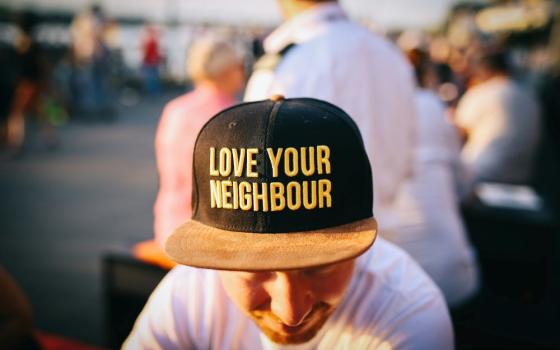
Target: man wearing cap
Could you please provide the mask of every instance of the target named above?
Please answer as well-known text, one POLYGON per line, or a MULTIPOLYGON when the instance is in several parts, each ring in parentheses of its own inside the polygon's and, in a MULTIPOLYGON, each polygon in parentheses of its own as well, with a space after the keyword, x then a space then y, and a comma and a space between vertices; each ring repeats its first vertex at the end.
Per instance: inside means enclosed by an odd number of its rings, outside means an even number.
POLYGON ((219 113, 202 128, 195 145, 193 168, 193 216, 170 236, 166 244, 166 253, 181 265, 171 271, 155 290, 124 345, 123 349, 280 349, 286 346, 308 349, 451 349, 453 345, 452 329, 444 299, 435 285, 412 259, 398 248, 378 238, 376 242, 377 224, 372 211, 373 194, 371 169, 358 128, 349 116, 339 108, 326 102, 309 98, 287 99, 277 96, 270 100, 238 105, 219 113))
POLYGON ((264 40, 265 57, 258 61, 246 88, 245 101, 263 100, 274 94, 281 94, 287 97, 312 97, 330 102, 344 109, 355 121, 363 136, 366 151, 376 172, 375 186, 375 208, 377 216, 384 220, 380 223, 381 232, 394 227, 392 221, 397 220, 393 213, 394 200, 401 187, 412 172, 415 129, 414 78, 412 69, 401 53, 392 43, 350 20, 336 0, 276 0, 285 21, 264 40))

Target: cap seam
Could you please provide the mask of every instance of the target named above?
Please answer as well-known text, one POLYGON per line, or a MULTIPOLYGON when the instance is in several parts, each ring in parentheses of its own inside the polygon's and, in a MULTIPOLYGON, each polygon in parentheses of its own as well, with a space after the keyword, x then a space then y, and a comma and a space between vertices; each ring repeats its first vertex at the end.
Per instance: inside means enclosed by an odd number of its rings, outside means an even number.
MULTIPOLYGON (((279 101, 275 101, 270 113, 269 112, 267 123, 265 137, 263 141, 263 166, 264 178, 268 180, 268 168, 264 160, 266 157, 266 150, 268 146, 272 143, 273 135, 275 124, 276 117, 278 113, 278 111, 281 106, 283 101, 281 100, 279 101)), ((270 227, 270 215, 265 213, 265 223, 266 227, 270 227)))

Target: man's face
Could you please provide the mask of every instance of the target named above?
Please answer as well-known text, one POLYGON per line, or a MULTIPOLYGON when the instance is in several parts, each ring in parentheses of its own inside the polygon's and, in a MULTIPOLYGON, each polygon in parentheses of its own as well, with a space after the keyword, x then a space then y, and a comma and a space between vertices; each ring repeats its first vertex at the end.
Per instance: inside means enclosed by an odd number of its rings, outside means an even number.
POLYGON ((220 271, 220 278, 227 293, 233 302, 245 313, 252 318, 261 331, 273 341, 280 344, 297 344, 307 342, 315 336, 340 302, 350 282, 354 269, 354 259, 318 268, 284 271, 256 272, 242 272, 220 271))

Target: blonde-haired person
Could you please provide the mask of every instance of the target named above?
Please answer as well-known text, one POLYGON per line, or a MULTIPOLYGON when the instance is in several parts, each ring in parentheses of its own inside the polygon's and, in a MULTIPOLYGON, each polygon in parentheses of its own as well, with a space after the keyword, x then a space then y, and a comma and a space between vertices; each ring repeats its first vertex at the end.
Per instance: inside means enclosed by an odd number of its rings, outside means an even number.
POLYGON ((154 207, 154 225, 155 241, 143 242, 134 247, 135 255, 144 260, 168 267, 173 265, 165 256, 161 249, 167 237, 179 225, 191 217, 192 157, 196 136, 205 123, 218 112, 236 103, 236 96, 243 89, 245 81, 243 56, 239 49, 225 38, 207 36, 195 41, 189 51, 187 59, 187 72, 194 85, 193 90, 170 101, 164 108, 155 137, 156 159, 159 176, 159 190, 154 207))

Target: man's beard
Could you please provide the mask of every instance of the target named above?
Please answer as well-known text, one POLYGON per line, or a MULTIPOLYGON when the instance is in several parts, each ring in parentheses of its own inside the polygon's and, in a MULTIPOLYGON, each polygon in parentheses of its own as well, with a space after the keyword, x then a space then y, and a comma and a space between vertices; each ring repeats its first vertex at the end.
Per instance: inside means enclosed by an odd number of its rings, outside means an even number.
POLYGON ((301 344, 307 342, 313 338, 323 326, 334 310, 334 307, 324 302, 320 302, 314 305, 312 309, 299 326, 291 327, 284 325, 278 317, 270 311, 262 311, 256 310, 249 313, 251 317, 260 329, 269 339, 275 343, 284 345, 291 344, 301 344))

